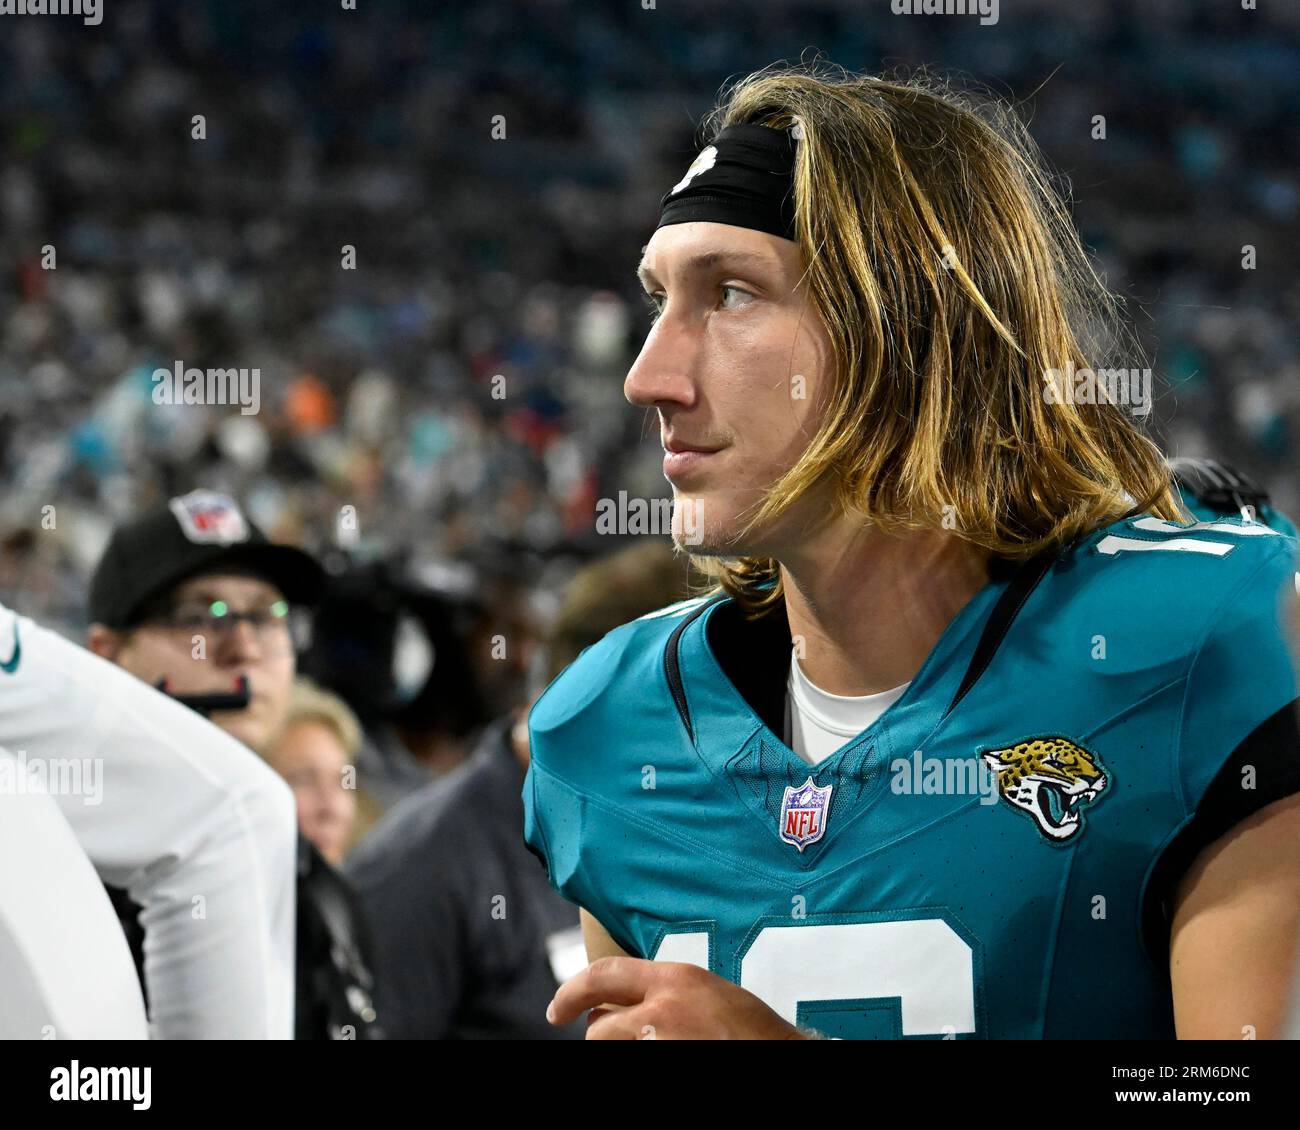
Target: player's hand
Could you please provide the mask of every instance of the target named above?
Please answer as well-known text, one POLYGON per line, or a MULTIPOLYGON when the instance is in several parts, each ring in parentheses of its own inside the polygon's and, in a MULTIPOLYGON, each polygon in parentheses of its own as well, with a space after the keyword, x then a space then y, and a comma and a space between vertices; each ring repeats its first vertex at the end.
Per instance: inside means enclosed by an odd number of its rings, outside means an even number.
POLYGON ((571 1023, 586 1010, 594 1010, 588 1021, 587 1039, 804 1039, 797 1028, 785 1021, 756 996, 718 976, 690 964, 657 962, 629 957, 603 957, 559 988, 547 1011, 547 1019, 556 1026, 571 1023))

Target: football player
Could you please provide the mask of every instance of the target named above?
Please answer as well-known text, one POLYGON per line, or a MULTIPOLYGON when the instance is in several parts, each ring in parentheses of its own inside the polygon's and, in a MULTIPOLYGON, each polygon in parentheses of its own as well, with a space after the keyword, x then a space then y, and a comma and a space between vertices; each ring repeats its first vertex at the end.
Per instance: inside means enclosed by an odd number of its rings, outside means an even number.
POLYGON ((1279 1035, 1300 918, 1300 740, 1295 717, 1296 679, 1281 624, 1295 590, 1295 540, 1260 521, 1187 516, 1161 454, 1138 426, 1151 407, 1136 347, 1115 336, 1114 303, 1092 270, 1028 137, 1014 117, 921 82, 769 69, 734 86, 710 126, 711 140, 668 194, 638 272, 658 316, 624 385, 632 403, 656 410, 675 502, 674 536, 719 582, 716 592, 623 625, 578 657, 532 708, 525 833, 559 891, 581 906, 591 965, 559 990, 547 1015, 560 1025, 591 1009, 589 1037, 1232 1038, 1279 1035))

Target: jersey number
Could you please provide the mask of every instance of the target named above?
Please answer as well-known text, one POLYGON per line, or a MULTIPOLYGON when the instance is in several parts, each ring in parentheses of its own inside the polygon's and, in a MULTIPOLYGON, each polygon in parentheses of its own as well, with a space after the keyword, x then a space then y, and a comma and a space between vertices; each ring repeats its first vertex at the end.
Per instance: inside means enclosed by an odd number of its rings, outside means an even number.
MULTIPOLYGON (((976 1032, 975 951, 971 943, 940 917, 927 919, 766 925, 757 930, 739 960, 738 984, 756 995, 790 1023, 820 1027, 819 1018, 831 1013, 900 1012, 902 1036, 951 1036, 976 1032)), ((687 962, 709 970, 711 930, 667 934, 655 953, 655 961, 687 962)))
POLYGON ((1235 548, 1235 543, 1202 538, 1196 535, 1207 532, 1250 537, 1283 536, 1265 524, 1241 524, 1229 522, 1200 522, 1183 526, 1152 517, 1146 517, 1132 522, 1133 529, 1172 535, 1165 540, 1157 541, 1108 534, 1097 543, 1096 551, 1105 555, 1127 552, 1155 551, 1195 553, 1224 557, 1235 548))

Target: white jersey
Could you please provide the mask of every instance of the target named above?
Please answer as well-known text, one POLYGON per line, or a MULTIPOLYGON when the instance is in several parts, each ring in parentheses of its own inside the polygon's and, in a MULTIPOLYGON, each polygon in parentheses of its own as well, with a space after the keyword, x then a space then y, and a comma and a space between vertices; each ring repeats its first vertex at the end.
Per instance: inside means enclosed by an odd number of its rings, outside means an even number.
POLYGON ((0 1036, 73 1038, 142 1036, 142 1009, 133 967, 106 897, 84 863, 87 857, 101 880, 125 888, 144 911, 146 980, 150 1002, 149 1034, 156 1038, 293 1038, 296 822, 292 794, 286 784, 248 749, 204 719, 106 661, 0 605, 0 945, 0 1036))

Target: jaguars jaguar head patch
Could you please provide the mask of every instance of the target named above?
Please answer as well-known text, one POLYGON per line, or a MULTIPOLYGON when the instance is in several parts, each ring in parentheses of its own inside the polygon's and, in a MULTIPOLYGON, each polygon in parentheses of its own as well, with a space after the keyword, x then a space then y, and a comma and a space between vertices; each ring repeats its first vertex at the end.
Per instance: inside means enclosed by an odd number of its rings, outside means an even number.
POLYGON ((996 776, 1000 798, 1033 819, 1043 835, 1052 842, 1059 843, 1072 839, 1084 829, 1084 809, 1094 805, 1110 785, 1107 773, 1094 754, 1066 737, 1037 737, 1007 747, 982 751, 983 760, 996 776))

